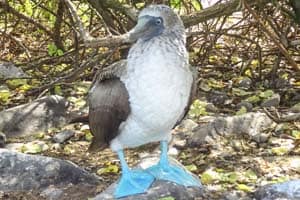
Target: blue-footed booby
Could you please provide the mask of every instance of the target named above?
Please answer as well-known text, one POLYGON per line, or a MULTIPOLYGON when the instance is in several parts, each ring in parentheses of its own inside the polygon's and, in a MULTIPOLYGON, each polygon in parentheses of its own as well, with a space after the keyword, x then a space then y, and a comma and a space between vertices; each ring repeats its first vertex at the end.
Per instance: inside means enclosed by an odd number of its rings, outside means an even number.
POLYGON ((89 92, 89 120, 91 132, 94 136, 90 149, 98 149, 109 147, 118 154, 122 170, 122 174, 114 194, 117 198, 146 192, 155 179, 162 179, 186 186, 200 186, 200 182, 183 169, 170 163, 167 154, 168 142, 171 138, 171 131, 176 124, 180 122, 188 110, 191 100, 194 79, 188 61, 188 53, 185 46, 186 42, 185 29, 182 20, 172 9, 164 5, 152 5, 140 11, 137 24, 128 34, 131 41, 135 41, 129 52, 127 59, 115 63, 99 73, 96 77, 89 92), (158 164, 144 170, 130 169, 125 161, 123 148, 131 148, 155 141, 161 141, 161 156, 158 164))

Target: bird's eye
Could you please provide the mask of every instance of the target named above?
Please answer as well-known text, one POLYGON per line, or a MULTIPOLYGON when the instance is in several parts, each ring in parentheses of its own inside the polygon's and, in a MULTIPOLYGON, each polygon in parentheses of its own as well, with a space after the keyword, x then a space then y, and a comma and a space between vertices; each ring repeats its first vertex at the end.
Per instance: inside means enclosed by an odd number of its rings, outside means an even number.
POLYGON ((162 19, 161 18, 157 18, 159 19, 156 19, 156 25, 160 25, 162 23, 162 19))

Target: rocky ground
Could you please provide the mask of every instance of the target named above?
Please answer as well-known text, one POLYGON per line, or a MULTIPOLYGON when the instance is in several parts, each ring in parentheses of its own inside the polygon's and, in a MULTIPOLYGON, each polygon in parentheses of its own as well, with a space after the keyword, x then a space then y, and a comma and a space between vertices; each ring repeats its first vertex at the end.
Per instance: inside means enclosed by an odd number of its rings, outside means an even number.
MULTIPOLYGON (((201 193, 197 195, 197 199, 265 199, 277 199, 273 196, 268 197, 269 192, 265 192, 263 186, 295 179, 300 179, 300 145, 298 138, 280 132, 284 124, 276 124, 263 113, 248 113, 240 116, 215 118, 200 117, 198 121, 189 119, 185 120, 181 125, 174 130, 174 134, 169 153, 188 169, 200 178, 204 187, 201 193), (257 120, 264 123, 253 123, 257 120)), ((98 175, 97 183, 83 184, 79 181, 73 183, 65 177, 61 185, 57 186, 52 182, 46 188, 41 189, 30 186, 30 181, 23 183, 23 191, 17 191, 1 190, 0 197, 5 199, 85 199, 93 197, 102 192, 118 179, 120 175, 119 163, 115 154, 108 149, 92 154, 87 151, 90 139, 87 125, 78 123, 64 126, 61 130, 54 130, 48 133, 39 133, 32 136, 9 138, 4 148, 30 154, 47 156, 70 161, 78 165, 79 169, 83 169, 92 174, 98 175)), ((138 162, 158 153, 158 144, 149 144, 136 149, 126 150, 127 160, 130 166, 135 166, 138 162)), ((165 197, 173 198, 170 193, 166 193, 165 197)), ((295 189, 299 196, 299 187, 295 189)), ((294 126, 300 125, 295 121, 294 126)), ((294 199, 290 197, 285 199, 294 199)), ((54 178, 50 176, 52 181, 54 178)))
MULTIPOLYGON (((210 79, 211 83, 205 80, 199 83, 200 91, 210 91, 199 94, 199 98, 193 104, 187 117, 173 132, 173 139, 170 145, 169 154, 181 163, 189 170, 201 179, 203 186, 200 192, 195 190, 195 199, 265 199, 299 199, 299 182, 287 182, 291 180, 300 180, 300 125, 299 94, 294 90, 289 97, 289 101, 281 99, 288 97, 271 90, 251 90, 248 86, 250 80, 244 79, 228 93, 214 90, 211 84, 218 84, 210 79), (275 192, 276 188, 268 187, 268 184, 285 183, 279 187, 279 191, 287 191, 291 196, 275 192)), ((86 199, 94 197, 101 199, 103 194, 111 198, 111 185, 115 183, 120 175, 119 161, 116 155, 109 149, 90 154, 87 150, 92 137, 87 123, 69 123, 78 116, 78 110, 86 113, 86 95, 89 85, 85 82, 77 85, 67 99, 57 96, 44 97, 28 104, 20 105, 0 112, 0 141, 0 148, 35 156, 40 155, 72 162, 79 166, 75 169, 85 170, 88 175, 97 175, 97 182, 87 184, 83 181, 72 182, 68 177, 54 181, 56 176, 46 176, 40 179, 24 179, 20 174, 8 170, 7 161, 0 159, 0 180, 14 180, 18 187, 12 188, 9 181, 1 181, 0 199, 86 199), (42 187, 41 181, 46 181, 42 187), (72 113, 75 109, 77 114, 72 113)), ((126 154, 129 165, 133 167, 150 156, 159 154, 158 142, 133 149, 127 149, 126 154)), ((172 199, 188 192, 181 188, 165 182, 158 182, 152 187, 166 189, 159 198, 164 199, 172 199)), ((20 162, 19 170, 30 171, 30 167, 25 167, 27 163, 20 162)), ((30 177, 37 177, 41 170, 26 174, 30 177)), ((32 159, 32 166, 39 166, 39 160, 32 159)), ((12 156, 6 159, 17 159, 18 157, 12 156)), ((59 171, 53 174, 65 174, 59 171)))

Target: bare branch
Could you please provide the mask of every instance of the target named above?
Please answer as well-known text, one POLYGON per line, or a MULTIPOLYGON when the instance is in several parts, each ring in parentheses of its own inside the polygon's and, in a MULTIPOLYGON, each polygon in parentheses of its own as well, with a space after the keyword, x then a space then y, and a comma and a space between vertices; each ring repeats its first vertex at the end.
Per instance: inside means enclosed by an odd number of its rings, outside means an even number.
MULTIPOLYGON (((182 18, 186 27, 192 26, 213 18, 219 17, 230 14, 236 11, 241 9, 240 0, 232 0, 225 3, 215 5, 201 11, 193 13, 189 15, 182 16, 182 18)), ((89 35, 84 28, 77 13, 73 4, 70 0, 65 0, 66 3, 76 23, 79 28, 79 31, 82 39, 83 39, 86 46, 93 47, 105 46, 110 47, 119 45, 130 42, 129 39, 128 34, 118 35, 120 36, 109 36, 102 38, 95 38, 89 35)), ((247 0, 249 3, 249 5, 253 5, 263 3, 269 2, 271 0, 247 0)))
POLYGON ((83 25, 78 15, 77 14, 74 4, 69 0, 64 0, 74 20, 77 27, 78 29, 79 27, 78 33, 79 31, 80 37, 84 40, 84 44, 85 43, 90 40, 93 40, 94 38, 90 36, 90 34, 85 30, 83 25))
POLYGON ((64 9, 64 4, 62 0, 59 0, 56 16, 56 19, 53 30, 53 37, 55 45, 60 49, 64 51, 65 51, 65 49, 63 43, 61 39, 61 31, 62 21, 64 9))
POLYGON ((137 20, 137 17, 138 11, 133 8, 132 8, 128 5, 123 3, 119 3, 121 2, 117 0, 100 0, 102 1, 96 0, 88 0, 88 1, 98 12, 102 10, 100 8, 102 4, 102 6, 108 8, 112 8, 112 9, 120 12, 127 16, 130 20, 135 21, 137 20))
POLYGON ((5 32, 5 31, 0 29, 0 34, 4 35, 3 36, 8 38, 12 40, 19 46, 23 49, 24 49, 24 50, 26 54, 29 59, 31 58, 31 55, 29 51, 25 45, 20 41, 20 39, 14 37, 10 34, 5 32))
POLYGON ((91 59, 89 59, 81 64, 80 67, 77 68, 73 70, 73 71, 62 77, 60 77, 53 81, 40 87, 34 89, 27 92, 26 95, 32 95, 48 89, 52 87, 57 84, 60 84, 64 82, 71 82, 77 79, 79 75, 87 69, 96 65, 100 62, 98 61, 104 58, 112 52, 107 52, 107 53, 96 55, 91 56, 91 59))
POLYGON ((264 34, 272 40, 279 49, 280 51, 286 58, 295 70, 300 70, 300 67, 298 67, 296 62, 293 60, 284 46, 280 41, 281 40, 275 39, 278 38, 277 36, 266 28, 260 17, 256 14, 245 0, 243 0, 244 5, 246 8, 252 15, 257 21, 260 24, 264 34))
POLYGON ((109 46, 109 47, 114 46, 115 46, 130 42, 129 41, 129 39, 128 34, 124 34, 119 36, 113 36, 113 35, 102 38, 95 38, 91 36, 90 35, 85 29, 78 15, 77 15, 75 7, 73 3, 69 0, 65 0, 65 2, 69 9, 73 18, 74 18, 76 25, 79 29, 80 30, 78 30, 81 37, 84 41, 85 45, 90 47, 109 46))
MULTIPOLYGON (((234 12, 241 10, 242 7, 240 1, 242 0, 230 0, 230 1, 223 3, 217 4, 207 8, 206 9, 195 12, 188 15, 185 15, 181 17, 186 27, 188 27, 199 24, 199 23, 204 22, 211 19, 228 15, 232 14, 234 12)), ((247 3, 251 6, 255 5, 264 4, 271 1, 272 0, 246 0, 247 3)))

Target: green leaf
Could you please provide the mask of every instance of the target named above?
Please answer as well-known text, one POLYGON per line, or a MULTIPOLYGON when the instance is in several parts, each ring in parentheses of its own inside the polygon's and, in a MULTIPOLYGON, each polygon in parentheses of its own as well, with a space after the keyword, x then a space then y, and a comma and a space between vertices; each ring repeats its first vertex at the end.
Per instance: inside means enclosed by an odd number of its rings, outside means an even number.
POLYGON ((260 92, 259 97, 264 98, 262 99, 266 99, 272 96, 274 93, 272 90, 265 90, 267 91, 260 92))
POLYGON ((201 81, 199 85, 199 88, 204 91, 207 92, 211 90, 212 89, 208 84, 206 81, 201 81))
POLYGON ((207 81, 208 86, 212 88, 220 88, 218 89, 223 88, 225 87, 225 84, 221 81, 215 80, 217 79, 209 78, 207 81))
POLYGON ((236 112, 236 115, 241 115, 247 113, 247 108, 244 106, 243 106, 239 109, 240 110, 236 112))
POLYGON ((33 136, 37 139, 41 139, 45 137, 45 133, 44 132, 40 132, 36 134, 33 136))
POLYGON ((51 56, 59 56, 63 55, 63 51, 61 49, 57 48, 57 47, 54 43, 50 43, 50 45, 49 43, 47 47, 48 49, 48 54, 51 56))
POLYGON ((118 173, 119 169, 118 165, 110 164, 106 167, 104 168, 100 168, 99 171, 98 169, 96 173, 99 175, 110 173, 116 173, 114 174, 118 173))
POLYGON ((244 184, 238 184, 236 187, 237 189, 245 192, 253 192, 253 189, 250 187, 244 184))
POLYGON ((33 12, 33 8, 31 3, 30 0, 25 0, 24 4, 24 8, 27 15, 32 16, 33 12))
POLYGON ((285 147, 275 147, 271 149, 272 153, 277 154, 275 155, 281 156, 287 154, 289 151, 289 149, 285 147))
POLYGON ((223 182, 236 183, 238 179, 238 174, 235 172, 231 172, 227 173, 221 174, 221 179, 223 182))
POLYGON ((27 84, 27 80, 25 79, 14 79, 10 80, 7 80, 6 82, 7 86, 11 89, 15 89, 22 85, 27 84))
POLYGON ((60 85, 55 85, 54 88, 54 93, 57 95, 62 95, 62 93, 63 95, 62 90, 60 85))
POLYGON ((209 61, 210 63, 214 63, 218 61, 218 56, 214 55, 210 55, 209 57, 209 61))
POLYGON ((220 180, 221 178, 219 174, 217 172, 210 169, 208 170, 203 173, 202 172, 201 178, 201 182, 204 184, 210 184, 216 181, 216 180, 220 180))
POLYGON ((186 169, 190 171, 196 171, 197 170, 197 166, 194 164, 189 165, 185 166, 186 169))
POLYGON ((54 43, 50 43, 50 45, 49 43, 47 47, 48 49, 48 53, 50 56, 54 56, 57 50, 57 48, 55 44, 54 43))
POLYGON ((40 153, 47 150, 50 147, 46 144, 42 143, 30 142, 31 143, 24 144, 21 149, 21 152, 26 153, 35 154, 40 153))
POLYGON ((244 60, 239 57, 235 56, 231 56, 231 62, 235 63, 242 62, 240 61, 244 60))
POLYGON ((261 100, 259 96, 255 95, 252 96, 247 98, 245 101, 252 103, 256 103, 260 101, 261 100))
POLYGON ((274 183, 280 183, 285 182, 289 180, 289 177, 281 176, 282 177, 277 177, 273 178, 271 182, 274 183))
POLYGON ((199 0, 192 0, 191 2, 193 6, 195 8, 195 12, 196 11, 202 10, 202 6, 199 0))
POLYGON ((252 92, 248 92, 242 89, 237 88, 233 88, 232 90, 233 94, 237 95, 238 96, 244 96, 252 94, 252 92))
POLYGON ((18 88, 20 91, 21 92, 25 92, 31 89, 32 87, 32 85, 25 84, 23 85, 18 88))
POLYGON ((257 176, 255 172, 253 170, 249 169, 245 172, 245 177, 252 181, 256 181, 257 180, 257 176))
POLYGON ((296 139, 300 139, 300 130, 292 130, 292 136, 296 138, 296 139))
POLYGON ((174 198, 170 196, 168 197, 159 198, 158 200, 175 200, 175 198, 174 198))
POLYGON ((171 0, 170 2, 170 6, 173 8, 180 9, 181 5, 181 0, 171 0))
POLYGON ((259 61, 256 59, 255 59, 251 61, 251 65, 253 69, 254 67, 254 69, 258 67, 259 61))
POLYGON ((244 73, 246 76, 251 77, 252 77, 252 71, 249 69, 247 69, 244 73))
POLYGON ((90 131, 88 132, 86 132, 85 135, 85 140, 90 141, 92 141, 93 137, 93 136, 90 131))
POLYGON ((65 145, 63 151, 64 149, 64 153, 69 154, 75 153, 75 149, 71 147, 73 146, 69 145, 65 145))
POLYGON ((10 94, 11 94, 9 90, 5 89, 1 89, 0 92, 0 102, 5 103, 7 103, 9 100, 10 94))
POLYGON ((64 54, 62 50, 60 49, 58 49, 56 53, 57 53, 57 56, 62 56, 64 54))
POLYGON ((190 108, 190 110, 188 114, 191 118, 195 118, 198 117, 209 114, 206 111, 206 107, 207 103, 199 100, 198 99, 194 101, 190 108))

